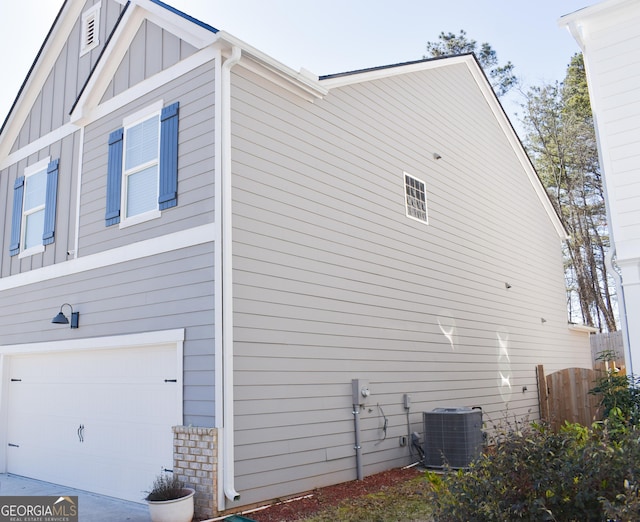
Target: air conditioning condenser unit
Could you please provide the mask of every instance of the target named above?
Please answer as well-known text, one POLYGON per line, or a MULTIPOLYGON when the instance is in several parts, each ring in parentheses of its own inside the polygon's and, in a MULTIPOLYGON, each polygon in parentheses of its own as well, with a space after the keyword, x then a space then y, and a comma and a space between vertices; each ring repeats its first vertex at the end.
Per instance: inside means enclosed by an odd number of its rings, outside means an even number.
POLYGON ((443 467, 447 465, 453 469, 466 468, 481 452, 483 443, 482 422, 482 410, 478 408, 458 407, 460 408, 437 408, 430 412, 423 412, 424 438, 424 466, 429 467, 443 467))

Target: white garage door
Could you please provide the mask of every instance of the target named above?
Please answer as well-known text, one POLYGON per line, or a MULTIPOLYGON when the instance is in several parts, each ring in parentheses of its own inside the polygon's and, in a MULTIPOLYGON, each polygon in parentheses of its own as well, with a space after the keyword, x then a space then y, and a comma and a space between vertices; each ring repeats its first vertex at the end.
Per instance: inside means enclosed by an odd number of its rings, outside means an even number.
POLYGON ((171 469, 173 460, 173 439, 171 426, 180 423, 176 346, 169 346, 64 352, 9 357, 8 366, 8 407, 7 466, 8 472, 137 502, 141 502, 153 479, 163 468, 171 469))

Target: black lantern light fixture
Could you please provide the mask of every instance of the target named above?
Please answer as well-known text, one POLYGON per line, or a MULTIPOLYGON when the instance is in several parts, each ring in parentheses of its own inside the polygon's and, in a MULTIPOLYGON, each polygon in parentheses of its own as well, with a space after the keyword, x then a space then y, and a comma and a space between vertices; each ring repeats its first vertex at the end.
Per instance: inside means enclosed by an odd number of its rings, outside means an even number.
POLYGON ((70 328, 74 329, 78 328, 79 322, 79 312, 74 312, 72 307, 69 303, 64 303, 61 307, 59 313, 50 321, 54 324, 69 324, 69 321, 62 311, 63 307, 68 306, 71 310, 71 317, 70 328))

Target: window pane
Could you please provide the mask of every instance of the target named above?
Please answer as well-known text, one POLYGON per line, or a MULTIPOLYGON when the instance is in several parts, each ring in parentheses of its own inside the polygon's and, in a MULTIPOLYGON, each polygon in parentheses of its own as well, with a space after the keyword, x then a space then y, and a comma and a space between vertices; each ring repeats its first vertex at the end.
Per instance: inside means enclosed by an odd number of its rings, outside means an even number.
POLYGON ((25 212, 31 209, 45 204, 46 188, 46 170, 43 170, 26 178, 25 196, 24 203, 24 210, 25 212))
POLYGON ((158 169, 157 165, 150 167, 127 177, 127 209, 126 216, 129 217, 139 214, 157 209, 157 188, 158 182, 157 177, 158 169))
POLYGON ((43 209, 26 216, 25 223, 25 244, 24 248, 25 250, 38 245, 42 244, 42 238, 44 227, 44 219, 45 211, 43 209))
POLYGON ((126 130, 126 134, 125 169, 128 170, 153 160, 157 159, 158 149, 159 120, 157 115, 145 121, 126 130))

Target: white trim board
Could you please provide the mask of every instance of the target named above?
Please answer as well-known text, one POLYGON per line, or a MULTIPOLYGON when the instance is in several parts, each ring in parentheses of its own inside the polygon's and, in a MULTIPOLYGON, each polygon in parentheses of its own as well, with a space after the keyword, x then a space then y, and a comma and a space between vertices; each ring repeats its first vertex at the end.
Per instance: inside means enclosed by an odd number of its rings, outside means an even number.
POLYGON ((10 154, 0 161, 0 171, 8 167, 51 145, 80 130, 80 127, 72 124, 64 124, 64 125, 45 135, 30 143, 10 154))
POLYGON ((61 340, 23 344, 0 345, 0 355, 25 354, 31 354, 53 352, 87 350, 118 349, 129 347, 139 347, 151 345, 183 344, 185 337, 185 329, 168 330, 111 336, 61 340))
POLYGON ((11 289, 71 275, 112 265, 155 255, 215 241, 215 228, 214 223, 204 225, 146 240, 83 257, 79 257, 65 262, 47 266, 0 279, 0 291, 11 289))

